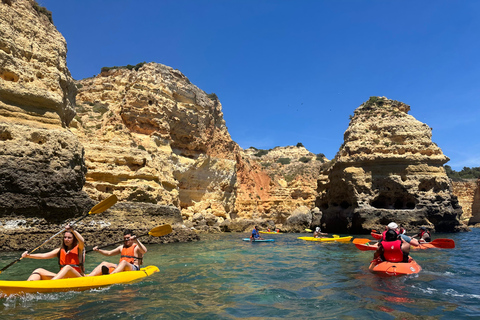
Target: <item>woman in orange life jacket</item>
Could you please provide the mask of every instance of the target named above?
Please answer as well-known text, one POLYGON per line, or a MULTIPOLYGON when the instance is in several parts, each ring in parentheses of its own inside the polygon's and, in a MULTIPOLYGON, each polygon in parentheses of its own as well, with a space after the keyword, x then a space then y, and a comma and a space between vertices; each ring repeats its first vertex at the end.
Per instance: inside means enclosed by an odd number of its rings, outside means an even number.
POLYGON ((84 245, 84 239, 80 234, 69 225, 68 224, 65 228, 64 238, 61 247, 46 253, 30 254, 26 251, 22 254, 22 258, 41 259, 48 259, 58 257, 61 270, 57 273, 54 273, 42 268, 35 269, 27 280, 29 281, 36 280, 52 280, 66 278, 84 277, 84 260, 85 256, 84 245))
POLYGON ((396 262, 408 262, 408 257, 410 249, 410 244, 397 234, 396 230, 390 229, 385 234, 385 239, 379 242, 378 248, 374 255, 374 259, 380 257, 383 261, 396 262))
POLYGON ((138 271, 143 261, 143 255, 147 252, 147 248, 136 238, 130 230, 124 230, 124 243, 111 251, 99 249, 97 246, 92 249, 98 252, 105 256, 112 256, 122 254, 118 265, 116 264, 104 261, 95 268, 88 276, 94 276, 102 274, 117 273, 123 271, 138 271))

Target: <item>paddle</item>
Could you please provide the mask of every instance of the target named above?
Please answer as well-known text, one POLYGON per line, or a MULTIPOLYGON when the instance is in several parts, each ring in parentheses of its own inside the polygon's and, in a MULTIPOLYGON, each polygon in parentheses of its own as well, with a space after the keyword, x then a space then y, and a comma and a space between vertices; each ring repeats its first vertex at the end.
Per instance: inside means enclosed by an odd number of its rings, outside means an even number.
MULTIPOLYGON (((163 236, 171 233, 172 231, 171 225, 167 224, 165 225, 158 226, 150 230, 148 233, 137 236, 135 237, 137 238, 142 237, 148 235, 152 236, 157 237, 163 236)), ((117 244, 123 243, 125 241, 123 240, 117 242, 105 245, 98 247, 99 249, 103 248, 117 244)), ((93 251, 93 249, 90 249, 85 252, 87 253, 93 251)))
POLYGON ((375 251, 379 248, 376 246, 371 246, 364 244, 360 244, 356 243, 355 245, 357 248, 358 249, 362 251, 375 251))
POLYGON ((356 238, 351 241, 355 244, 363 244, 368 243, 372 241, 374 241, 369 239, 363 238, 356 238))
POLYGON ((308 232, 314 232, 310 229, 306 228, 305 231, 308 232))
POLYGON ((439 238, 427 243, 420 243, 420 246, 425 244, 429 244, 434 246, 438 248, 449 249, 451 249, 455 248, 455 244, 453 240, 449 239, 447 239, 439 238))
MULTIPOLYGON (((93 207, 89 212, 89 213, 83 216, 77 220, 71 223, 69 223, 70 227, 74 225, 88 216, 87 215, 100 213, 106 210, 116 203, 118 199, 115 195, 111 195, 110 197, 105 199, 93 207)), ((63 232, 64 232, 64 229, 62 229, 43 243, 32 250, 28 253, 33 253, 34 252, 43 246, 48 243, 58 235, 63 232)), ((8 268, 23 259, 23 257, 20 257, 6 266, 0 270, 0 274, 8 268)))

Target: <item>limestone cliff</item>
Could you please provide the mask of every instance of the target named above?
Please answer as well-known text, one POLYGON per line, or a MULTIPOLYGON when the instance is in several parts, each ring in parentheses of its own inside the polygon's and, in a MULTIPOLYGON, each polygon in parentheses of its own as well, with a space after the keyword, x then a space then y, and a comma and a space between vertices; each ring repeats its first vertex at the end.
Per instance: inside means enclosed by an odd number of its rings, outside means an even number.
POLYGON ((383 97, 373 97, 356 109, 344 136, 344 142, 334 159, 327 166, 318 182, 319 196, 316 203, 323 213, 322 222, 324 229, 330 232, 367 232, 371 229, 381 229, 392 220, 413 231, 419 226, 423 225, 440 232, 456 231, 463 228, 459 220, 462 210, 452 192, 452 185, 442 165, 449 160, 437 145, 431 141, 431 128, 407 114, 411 107, 403 103, 383 97))
POLYGON ((239 216, 254 219, 258 218, 272 221, 278 225, 284 224, 292 212, 301 208, 306 212, 314 208, 317 194, 316 189, 317 180, 321 165, 327 160, 323 155, 317 156, 306 149, 301 145, 297 146, 279 147, 269 150, 259 150, 252 147, 244 151, 250 166, 250 170, 241 170, 242 173, 249 172, 250 182, 246 176, 241 178, 242 183, 238 192, 236 207, 239 216))
POLYGON ((79 138, 85 148, 87 171, 85 189, 93 199, 100 199, 113 192, 122 200, 163 205, 169 204, 180 208, 186 225, 202 230, 242 230, 256 219, 269 220, 276 224, 283 223, 296 208, 303 207, 308 211, 313 208, 316 195, 315 185, 320 161, 303 147, 277 148, 260 157, 256 156, 249 150, 245 152, 231 139, 224 121, 220 102, 215 95, 209 95, 194 85, 179 71, 167 66, 155 63, 142 63, 137 66, 106 68, 98 76, 78 81, 77 114, 71 125, 72 130, 79 138), (276 162, 281 157, 289 157, 293 163, 286 165, 276 162), (243 222, 232 225, 233 220, 243 222))
POLYGON ((78 82, 77 115, 71 126, 85 148, 85 158, 88 169, 85 188, 92 198, 99 199, 110 193, 115 193, 121 200, 174 206, 182 209, 183 219, 192 220, 194 214, 201 212, 203 216, 212 216, 215 223, 220 223, 233 212, 237 185, 236 170, 236 156, 241 150, 231 139, 224 122, 220 103, 215 96, 209 96, 190 82, 180 71, 157 63, 138 64, 135 68, 112 68, 92 78, 84 79, 78 82))
POLYGON ((75 135, 65 128, 74 116, 74 105, 76 90, 73 80, 66 66, 67 47, 64 38, 34 1, 19 0, 0 2, 0 189, 0 226, 20 220, 27 224, 33 220, 39 218, 49 221, 61 221, 67 217, 77 215, 86 211, 92 206, 92 202, 82 190, 86 169, 83 157, 83 148, 75 135))
POLYGON ((463 214, 461 219, 464 223, 474 225, 480 223, 480 179, 475 180, 457 181, 453 182, 453 193, 458 197, 459 203, 463 209, 463 214))

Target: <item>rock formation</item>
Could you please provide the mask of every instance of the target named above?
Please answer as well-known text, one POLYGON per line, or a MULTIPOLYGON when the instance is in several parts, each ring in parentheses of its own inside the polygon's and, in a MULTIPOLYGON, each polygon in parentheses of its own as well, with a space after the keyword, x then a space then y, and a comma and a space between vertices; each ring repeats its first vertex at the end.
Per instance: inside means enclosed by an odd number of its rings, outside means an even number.
MULTIPOLYGON (((95 203, 83 189, 87 169, 84 158, 84 149, 77 137, 67 128, 75 115, 76 86, 66 65, 67 46, 65 40, 52 23, 51 14, 34 1, 25 0, 7 1, 0 1, 0 102, 0 250, 31 249, 41 244, 53 234, 59 231, 66 222, 88 213, 95 203)), ((77 227, 93 243, 100 240, 99 229, 108 226, 107 232, 119 233, 126 225, 137 231, 173 219, 166 216, 176 215, 174 221, 181 222, 180 211, 174 207, 152 209, 141 203, 136 210, 146 215, 142 222, 127 222, 120 219, 124 211, 119 209, 109 217, 100 215, 83 220, 77 227)), ((189 240, 197 237, 179 229, 169 241, 189 240)), ((42 248, 47 249, 58 246, 55 240, 42 248)), ((108 194, 97 196, 94 200, 103 200, 108 194)))
POLYGON ((439 147, 431 141, 431 128, 407 114, 411 107, 403 103, 381 97, 373 97, 356 109, 344 136, 344 142, 334 159, 328 164, 318 182, 319 196, 316 203, 323 213, 321 222, 324 230, 331 232, 341 232, 364 233, 372 229, 382 230, 390 221, 394 221, 413 232, 417 227, 422 225, 439 232, 457 231, 464 228, 459 221, 462 211, 457 199, 452 193, 452 187, 443 167, 448 160, 439 147))
POLYGON ((323 154, 318 156, 310 152, 301 145, 296 146, 279 147, 269 150, 259 150, 252 147, 244 151, 251 170, 239 170, 242 182, 237 195, 236 208, 240 217, 269 221, 272 229, 274 224, 284 230, 288 229, 302 231, 305 227, 296 224, 289 226, 288 219, 297 212, 308 212, 315 207, 316 191, 316 184, 321 165, 327 160, 323 154))
POLYGON ((256 157, 250 151, 245 152, 231 139, 224 121, 220 103, 215 94, 209 95, 191 83, 181 72, 170 67, 155 63, 141 63, 136 66, 104 68, 100 75, 78 81, 77 114, 71 125, 71 129, 79 138, 85 148, 85 160, 88 168, 85 189, 93 199, 100 199, 113 192, 122 200, 180 207, 186 225, 201 230, 242 230, 253 224, 256 219, 270 220, 274 223, 283 223, 295 208, 306 206, 308 211, 314 204, 316 177, 321 162, 304 148, 290 147, 271 151, 268 156, 256 157), (283 156, 292 157, 293 163, 284 167, 292 168, 276 176, 273 172, 284 165, 274 162, 283 156), (231 224, 232 220, 242 220, 240 229, 231 224), (303 156, 305 163, 298 161, 303 156))
POLYGON ((458 197, 459 203, 462 207, 463 211, 462 219, 460 220, 466 224, 473 225, 480 223, 480 179, 475 180, 457 181, 453 181, 453 193, 458 197))
POLYGON ((83 157, 83 149, 75 135, 65 128, 74 116, 74 105, 76 90, 74 82, 66 66, 66 42, 49 19, 33 0, 0 1, 0 92, 0 222, 2 226, 23 221, 27 224, 36 219, 43 219, 50 222, 58 222, 86 211, 94 204, 82 189, 85 179, 86 168, 83 157))
POLYGON ((202 210, 205 215, 212 215, 215 222, 228 218, 234 207, 236 184, 235 159, 240 149, 231 139, 224 122, 220 103, 195 86, 178 70, 157 63, 140 64, 134 68, 113 68, 93 78, 84 79, 78 82, 79 92, 77 97, 78 113, 71 126, 85 147, 85 158, 88 169, 85 188, 92 198, 99 199, 110 193, 115 193, 120 200, 174 206, 181 209, 185 219, 193 218, 194 214, 202 210))

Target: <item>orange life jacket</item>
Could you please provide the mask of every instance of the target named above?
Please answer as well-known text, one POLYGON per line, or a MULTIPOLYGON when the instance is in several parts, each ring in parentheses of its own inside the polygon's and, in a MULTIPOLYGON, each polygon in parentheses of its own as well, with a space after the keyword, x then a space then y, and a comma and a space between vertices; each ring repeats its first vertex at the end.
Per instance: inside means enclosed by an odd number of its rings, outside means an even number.
MULTIPOLYGON (((399 238, 398 240, 390 241, 382 241, 381 244, 383 247, 383 252, 382 259, 386 261, 393 262, 400 262, 404 261, 405 257, 405 256, 401 248, 402 242, 399 238)), ((407 256, 407 261, 408 259, 408 254, 407 256)))
POLYGON ((67 253, 63 247, 60 250, 58 255, 60 268, 62 268, 67 265, 71 266, 77 271, 81 274, 84 274, 84 267, 83 260, 79 254, 79 249, 77 244, 76 246, 67 253))
POLYGON ((120 261, 124 260, 128 262, 129 263, 137 265, 141 265, 143 261, 143 258, 141 257, 136 257, 134 252, 137 245, 138 244, 133 244, 133 245, 127 248, 125 247, 122 248, 120 261))

